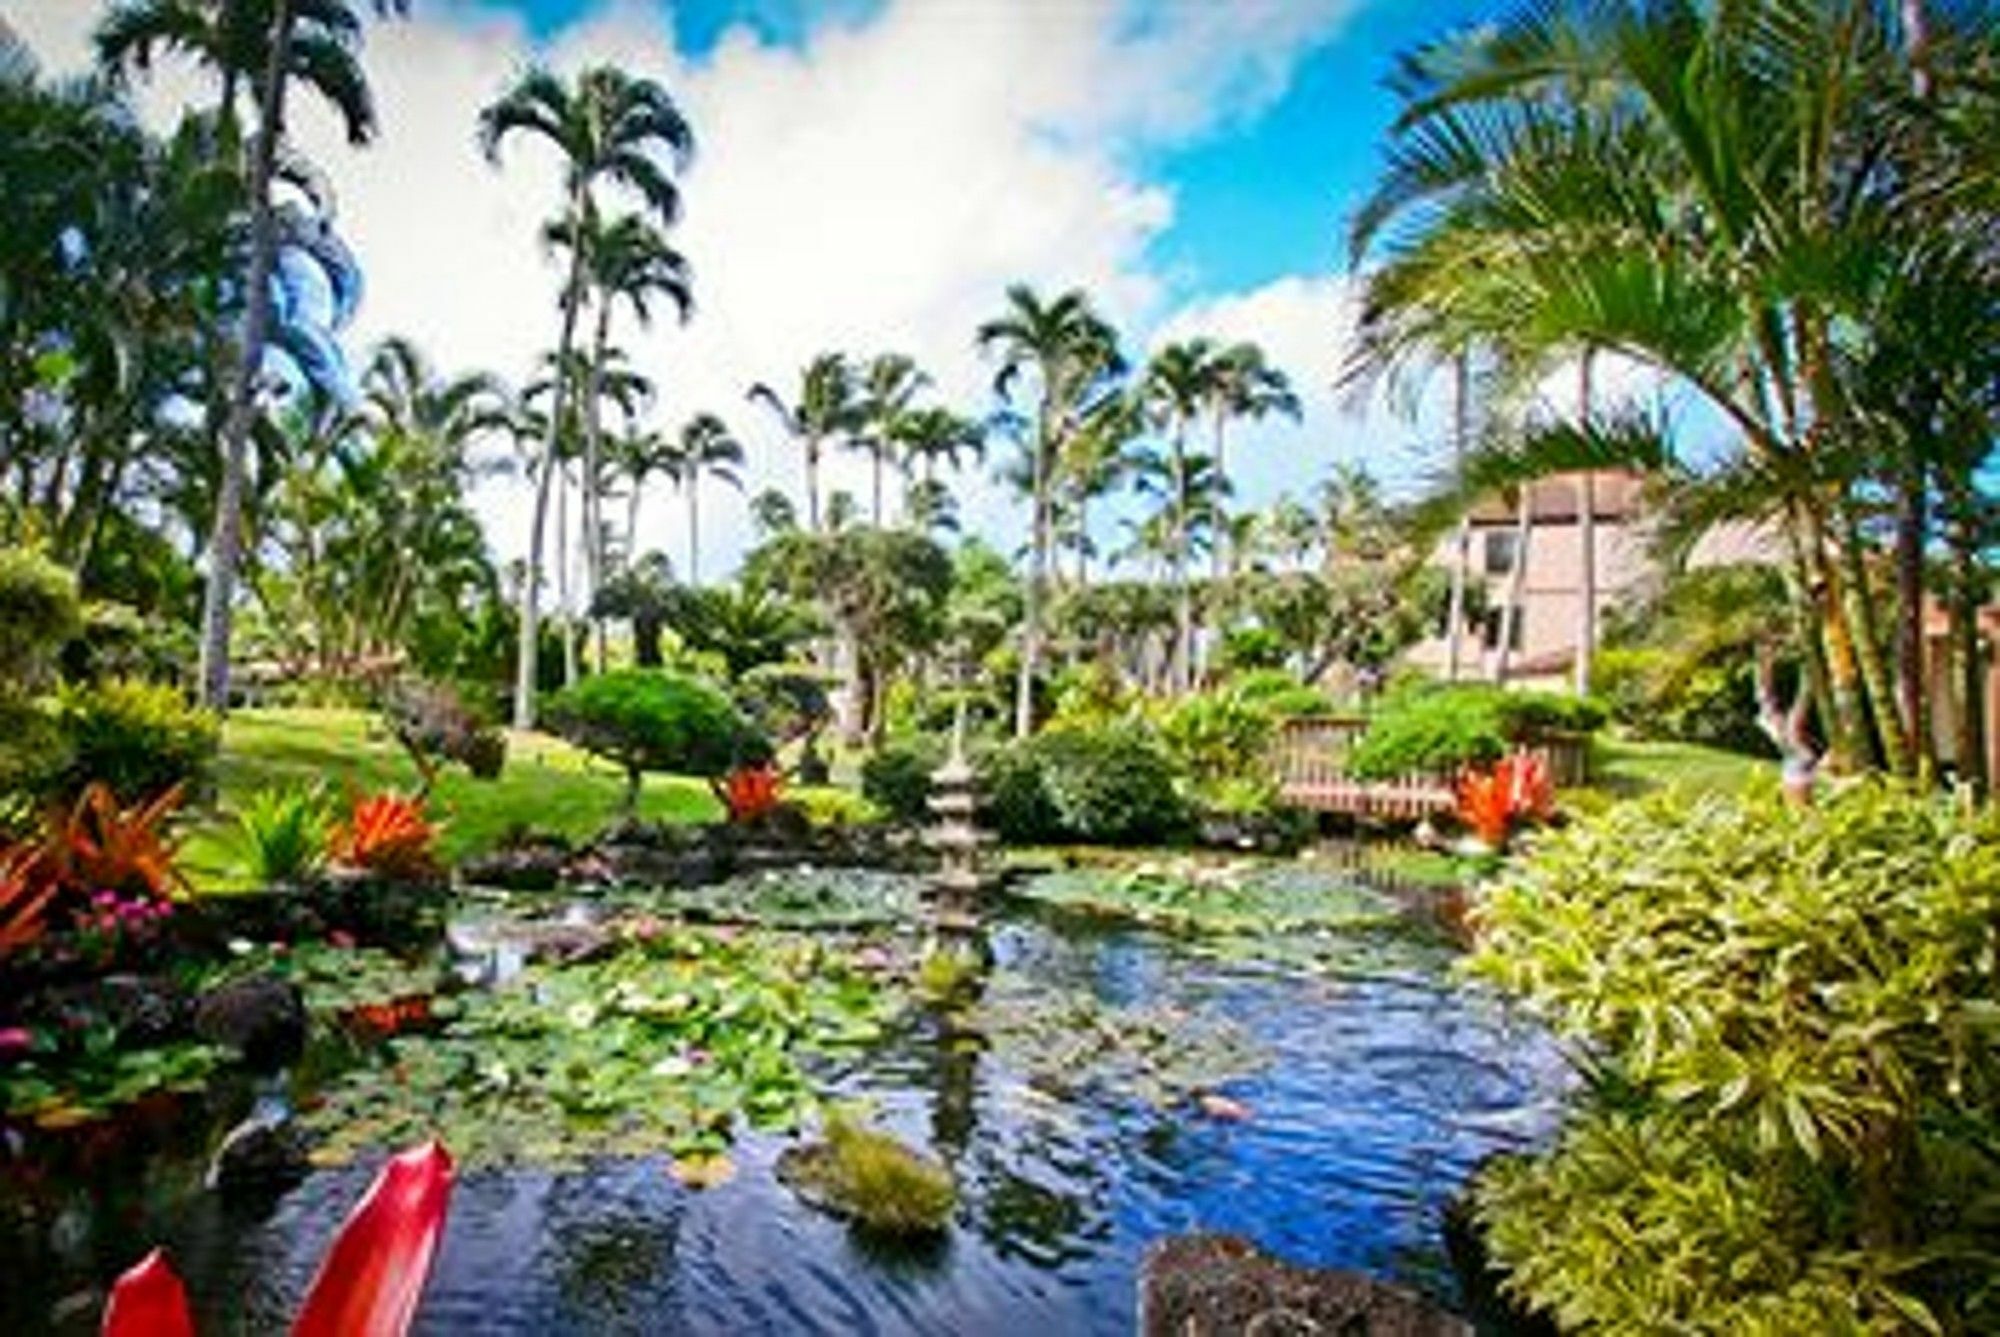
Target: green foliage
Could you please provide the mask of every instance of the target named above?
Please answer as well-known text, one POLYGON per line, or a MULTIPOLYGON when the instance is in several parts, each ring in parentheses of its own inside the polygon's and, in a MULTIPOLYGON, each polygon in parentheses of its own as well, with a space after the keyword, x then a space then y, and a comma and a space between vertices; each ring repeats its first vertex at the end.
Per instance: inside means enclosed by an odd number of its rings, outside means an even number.
POLYGON ((408 753, 424 779, 425 789, 434 784, 438 768, 447 761, 462 764, 477 779, 497 779, 505 768, 506 734, 468 706, 460 691, 449 684, 416 680, 397 683, 385 695, 383 714, 390 731, 408 753))
POLYGON ((1189 815, 1177 792, 1177 770, 1151 730, 1137 724, 1122 724, 1096 730, 1054 728, 997 750, 984 761, 981 780, 987 820, 1010 843, 1067 840, 1108 844, 1149 844, 1173 839, 1185 832, 1189 815))
POLYGON ((379 1062, 345 1074, 306 1121, 326 1138, 319 1154, 330 1161, 438 1135, 467 1167, 521 1162, 572 1166, 593 1155, 710 1154, 726 1148, 742 1123, 774 1132, 794 1128, 818 1106, 804 1066, 811 1056, 847 1054, 878 1039, 903 1004, 900 995, 847 961, 848 954, 805 938, 721 934, 633 923, 630 938, 612 955, 586 964, 534 966, 504 989, 466 993, 432 1009, 446 1021, 441 1035, 399 1037, 384 1047, 379 1062))
POLYGON ((628 804, 636 800, 641 775, 648 770, 717 778, 737 766, 768 759, 770 746, 722 691, 701 680, 663 670, 614 671, 583 680, 548 703, 549 726, 561 736, 624 767, 628 776, 628 804))
POLYGON ((1091 661, 1066 667, 1056 674, 1051 685, 1054 704, 1050 722, 1053 726, 1088 729, 1103 728, 1133 717, 1143 699, 1142 694, 1124 681, 1115 669, 1099 661, 1091 661))
POLYGON ((1270 628, 1259 626, 1230 628, 1223 636, 1215 657, 1214 668, 1223 673, 1282 670, 1290 653, 1290 648, 1284 636, 1270 628))
POLYGON ((1872 783, 1839 792, 1814 809, 1793 809, 1767 788, 1742 799, 1665 795, 1619 806, 1542 840, 1529 860, 1491 887, 1477 911, 1479 945, 1470 972, 1519 995, 1593 1057, 1581 1116, 1551 1155, 1498 1170, 1481 1188, 1480 1205, 1497 1256, 1523 1294, 1569 1327, 1726 1332, 1875 1331, 1917 1326, 1989 1331, 2000 1319, 1999 1256, 1991 1207, 2000 1188, 2000 1072, 1994 988, 2000 949, 2000 814, 1872 783))
POLYGON ((0 639, 0 682, 12 687, 33 686, 43 680, 65 644, 82 630, 82 614, 76 575, 34 548, 0 547, 0 628, 6 628, 0 639))
POLYGON ((827 785, 790 787, 786 792, 786 800, 800 808, 813 826, 843 828, 867 825, 882 820, 883 810, 868 798, 851 790, 827 785))
POLYGON ((238 815, 240 849, 245 871, 254 883, 265 886, 296 884, 317 872, 324 862, 333 820, 330 798, 322 784, 266 788, 251 796, 238 815))
POLYGON ((1229 680, 1229 688, 1239 699, 1265 710, 1280 721, 1330 713, 1336 704, 1325 691, 1302 683, 1289 671, 1261 669, 1236 675, 1229 680))
POLYGON ((930 776, 943 764, 946 749, 941 741, 929 736, 887 741, 865 757, 861 767, 862 793, 868 801, 897 821, 908 824, 920 824, 930 819, 927 803, 931 785, 930 776))
POLYGON ((57 693, 56 720, 68 743, 69 759, 60 781, 64 795, 76 793, 91 782, 102 782, 123 800, 134 801, 160 794, 178 783, 197 787, 205 781, 218 749, 221 728, 214 714, 188 704, 176 687, 137 680, 113 679, 98 683, 65 686, 57 693))
POLYGON ((947 1228, 957 1204, 957 1189, 949 1170, 911 1149, 889 1134, 836 1114, 828 1117, 824 1142, 796 1150, 784 1167, 784 1175, 805 1197, 851 1220, 862 1229, 891 1236, 932 1235, 947 1228))
MULTIPOLYGON (((1765 566, 1730 566, 1689 571, 1674 578, 1656 599, 1614 611, 1606 620, 1606 645, 1593 662, 1592 691, 1604 699, 1621 725, 1640 737, 1686 741, 1769 756, 1771 747, 1758 725, 1754 667, 1759 648, 1790 627, 1783 582, 1776 570, 1765 566)), ((1786 648, 1778 658, 1782 677, 1797 672, 1796 653, 1786 648)))
POLYGON ((1441 773, 1495 762, 1514 745, 1548 733, 1590 732, 1602 726, 1606 715, 1599 704, 1554 693, 1506 690, 1489 684, 1419 683, 1385 697, 1347 758, 1350 773, 1361 779, 1388 779, 1410 774, 1441 773))
POLYGON ((1197 793, 1253 777, 1267 770, 1266 757, 1278 727, 1275 713, 1229 688, 1215 692, 1190 696, 1173 704, 1159 719, 1159 735, 1173 764, 1189 779, 1197 793))

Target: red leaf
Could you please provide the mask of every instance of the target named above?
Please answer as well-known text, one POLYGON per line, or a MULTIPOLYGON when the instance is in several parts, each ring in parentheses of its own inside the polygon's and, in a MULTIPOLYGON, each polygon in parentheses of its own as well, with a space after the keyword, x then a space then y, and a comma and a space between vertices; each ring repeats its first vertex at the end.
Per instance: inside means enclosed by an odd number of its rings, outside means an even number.
POLYGON ((117 1278, 101 1322, 102 1337, 193 1337, 194 1329, 188 1310, 184 1287, 160 1248, 155 1248, 145 1258, 117 1278))
POLYGON ((432 1142, 401 1153, 387 1163, 347 1221, 324 1259, 294 1328, 294 1337, 402 1337, 414 1317, 443 1227, 453 1179, 451 1158, 439 1144, 432 1142))

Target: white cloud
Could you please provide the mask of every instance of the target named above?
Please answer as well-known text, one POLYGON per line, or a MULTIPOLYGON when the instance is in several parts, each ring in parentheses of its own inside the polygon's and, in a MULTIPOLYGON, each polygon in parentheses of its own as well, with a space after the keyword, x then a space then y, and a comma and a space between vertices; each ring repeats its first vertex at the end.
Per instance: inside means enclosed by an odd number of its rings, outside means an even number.
MULTIPOLYGON (((983 407, 988 376, 971 349, 971 331, 1017 279, 1051 289, 1080 283, 1131 330, 1159 323, 1162 293, 1145 248, 1172 221, 1172 191, 1133 168, 1134 150, 1235 125, 1271 105, 1302 54, 1331 35, 1360 0, 1164 3, 1135 24, 1127 5, 1006 0, 895 0, 866 23, 824 25, 799 48, 775 45, 740 27, 696 60, 679 53, 658 7, 629 0, 600 6, 538 51, 519 16, 497 5, 420 2, 413 20, 370 25, 365 61, 382 117, 377 143, 350 151, 325 113, 302 106, 294 130, 335 184, 344 232, 365 265, 368 292, 350 347, 392 331, 415 336, 446 368, 488 368, 518 381, 554 338, 556 274, 535 239, 556 204, 556 167, 545 145, 511 143, 497 172, 473 145, 473 116, 533 57, 568 71, 602 58, 664 79, 694 123, 700 152, 685 182, 686 218, 675 239, 695 267, 699 313, 689 328, 622 332, 637 364, 663 384, 659 419, 672 425, 700 407, 723 412, 751 447, 750 485, 797 489, 797 465, 765 416, 742 401, 752 380, 790 384, 803 360, 822 348, 908 350, 934 374, 943 397, 983 407)), ((1298 278, 1182 312, 1170 325, 1259 338, 1309 392, 1306 429, 1271 428, 1270 450, 1242 432, 1246 492, 1295 473, 1300 446, 1318 467, 1357 439, 1327 389, 1337 362, 1343 301, 1337 281, 1298 278)), ((86 60, 88 26, 100 8, 83 0, 0 0, 0 10, 54 69, 86 60)), ((497 550, 511 556, 525 547, 526 488, 517 480, 493 485, 479 499, 497 550)), ((715 503, 704 526, 704 570, 722 570, 748 535, 741 501, 715 503)), ((681 509, 660 495, 645 510, 646 541, 679 555, 681 509)), ((145 101, 160 110, 202 93, 199 82, 163 71, 145 101)), ((970 510, 998 538, 1019 519, 981 484, 970 510)), ((858 460, 835 466, 834 483, 866 492, 858 460)))

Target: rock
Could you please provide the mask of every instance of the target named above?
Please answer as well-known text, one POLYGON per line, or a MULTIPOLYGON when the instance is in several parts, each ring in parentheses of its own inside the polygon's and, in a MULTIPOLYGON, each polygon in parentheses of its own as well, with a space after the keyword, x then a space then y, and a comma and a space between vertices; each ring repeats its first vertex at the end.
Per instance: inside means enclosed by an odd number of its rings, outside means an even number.
POLYGON ((294 984, 268 974, 256 974, 222 985, 197 999, 194 1011, 195 1032, 206 1041, 235 1049, 252 1071, 274 1072, 295 1063, 303 1049, 306 1032, 306 1014, 301 994, 294 984))
POLYGON ((177 1038, 186 1032, 190 1011, 188 999, 168 981, 129 974, 113 974, 97 982, 97 994, 106 1016, 116 1028, 120 1044, 127 1047, 144 1047, 158 1045, 177 1038))
POLYGON ((561 881, 565 867, 571 856, 566 845, 552 841, 512 846, 464 861, 459 866, 460 880, 466 884, 520 891, 544 891, 554 889, 561 881))
POLYGON ((1198 1234, 1164 1239, 1149 1248, 1142 1268, 1139 1331, 1149 1337, 1220 1337, 1224 1334, 1347 1334, 1353 1337, 1470 1337, 1474 1330, 1465 1320, 1411 1293, 1356 1272, 1300 1267, 1271 1257, 1240 1236, 1198 1234))
POLYGON ((229 1195, 266 1195, 280 1193, 303 1180, 310 1168, 306 1139, 281 1101, 265 1096, 251 1113, 225 1135, 206 1172, 204 1183, 209 1190, 229 1195))

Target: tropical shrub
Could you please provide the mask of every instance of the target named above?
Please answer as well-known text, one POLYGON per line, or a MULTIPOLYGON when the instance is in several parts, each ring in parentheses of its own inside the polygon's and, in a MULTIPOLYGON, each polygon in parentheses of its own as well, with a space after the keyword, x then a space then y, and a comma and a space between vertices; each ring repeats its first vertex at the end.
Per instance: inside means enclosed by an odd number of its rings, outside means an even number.
POLYGON ((62 649, 83 628, 76 575, 33 548, 0 547, 0 628, 7 629, 0 639, 0 683, 15 689, 31 689, 44 683, 62 649))
POLYGON ((386 693, 382 711, 388 728, 413 761, 422 778, 422 791, 427 793, 435 783, 437 773, 446 762, 463 764, 478 779, 496 779, 503 772, 506 754, 506 735, 470 708, 459 691, 448 684, 417 680, 395 684, 386 693))
POLYGON ((732 823, 754 822, 775 812, 783 801, 783 776, 776 766, 769 762, 736 768, 713 784, 717 797, 721 800, 732 823))
POLYGON ((1190 817, 1177 789, 1178 772, 1152 732, 1140 724, 1123 724, 1096 730, 1054 728, 997 750, 984 761, 981 786, 988 822, 1008 841, 1069 840, 1110 844, 1147 844, 1173 839, 1185 831, 1190 817))
POLYGON ((2000 1327, 2000 1242, 1991 1208, 2000 1193, 2000 1021, 2000 814, 1884 784, 1862 784, 1801 810, 1768 789, 1738 798, 1662 795, 1619 806, 1550 836, 1486 892, 1472 914, 1478 943, 1469 971, 1520 996, 1585 1053, 1588 1084, 1563 1139, 1548 1155, 1502 1163, 1482 1178, 1476 1201, 1493 1252, 1518 1293, 1569 1329, 1726 1332, 1993 1331, 2000 1327))
POLYGON ((426 818, 424 798, 387 793, 357 796, 348 819, 330 829, 327 851, 336 862, 397 881, 426 881, 436 876, 438 870, 435 849, 437 827, 426 818))
POLYGON ((1229 690, 1242 701, 1256 705, 1281 721, 1331 713, 1335 708, 1335 702, 1325 691, 1305 684, 1288 671, 1263 669, 1239 674, 1229 680, 1229 690))
POLYGON ((176 786, 198 788, 204 783, 219 746, 220 726, 214 713, 189 705, 175 687, 141 680, 115 679, 64 688, 57 693, 56 720, 68 744, 68 761, 61 775, 62 797, 78 793, 92 782, 102 783, 115 794, 130 798, 150 798, 176 786))
POLYGON ((1192 783, 1198 793, 1267 772, 1266 757, 1276 732, 1277 718, 1273 712, 1229 689, 1189 696, 1171 706, 1159 719, 1159 737, 1173 763, 1192 783))
POLYGON ((55 882, 63 891, 85 896, 103 891, 165 899, 190 889, 177 863, 178 845, 164 832, 166 822, 180 804, 182 789, 177 785, 143 802, 125 807, 107 786, 93 782, 69 809, 52 817, 38 860, 38 874, 55 882))
POLYGON ((286 787, 268 787, 253 795, 238 815, 240 846, 245 867, 253 879, 264 885, 296 884, 311 876, 322 865, 328 852, 331 818, 326 791, 319 785, 297 785, 286 787))
POLYGON ((40 874, 40 850, 32 845, 22 844, 0 849, 0 961, 38 941, 46 930, 45 914, 50 902, 60 889, 59 885, 40 874))
POLYGON ((1545 761, 1537 754, 1517 753, 1504 757, 1489 770, 1469 770, 1460 775, 1456 788, 1456 814, 1477 839, 1490 850, 1503 850, 1516 829, 1528 821, 1545 821, 1554 813, 1554 786, 1545 761))
POLYGON ((932 774, 944 764, 945 746, 934 738, 920 736, 886 741, 862 760, 861 785, 863 796, 895 821, 914 825, 929 820, 928 802, 932 774))
POLYGON ((1384 698, 1348 756, 1348 771, 1358 779, 1388 779, 1411 774, 1455 772, 1465 767, 1490 765, 1518 744, 1552 732, 1587 733, 1601 727, 1607 717, 1600 703, 1553 693, 1507 690, 1493 685, 1424 683, 1411 685, 1384 698))
POLYGON ((1126 683, 1116 670, 1100 662, 1094 661, 1067 667, 1057 674, 1051 686, 1054 702, 1050 722, 1051 726, 1087 729, 1103 728, 1133 716, 1142 701, 1142 694, 1126 683))
POLYGON ((583 680, 551 700, 547 714, 551 729, 578 745, 623 767, 627 774, 626 811, 636 810, 642 776, 647 771, 667 771, 716 779, 739 765, 759 763, 770 758, 769 743, 723 692, 704 681, 668 670, 632 670, 610 672, 583 680))

